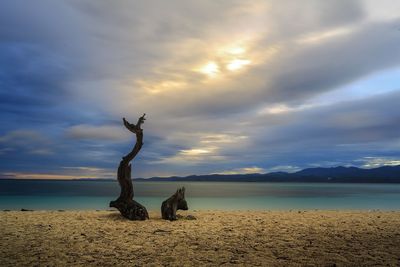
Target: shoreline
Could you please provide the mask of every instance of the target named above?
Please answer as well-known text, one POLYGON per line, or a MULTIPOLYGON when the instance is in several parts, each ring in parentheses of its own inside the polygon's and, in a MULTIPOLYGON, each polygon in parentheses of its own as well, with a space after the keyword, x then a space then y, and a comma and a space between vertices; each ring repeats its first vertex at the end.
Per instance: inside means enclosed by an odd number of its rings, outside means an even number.
MULTIPOLYGON (((297 208, 290 209, 278 208, 274 209, 269 209, 201 209, 191 210, 192 213, 205 213, 209 212, 226 213, 247 213, 245 212, 254 213, 282 212, 334 212, 353 213, 351 212, 363 213, 382 212, 389 213, 393 212, 396 213, 400 213, 400 209, 379 209, 381 208, 373 209, 345 209, 341 208, 333 209, 316 209, 312 208, 308 209, 303 208, 295 209, 297 208)), ((95 212, 115 212, 119 213, 117 209, 106 208, 102 209, 72 209, 67 208, 63 209, 38 209, 20 208, 15 209, 0 209, 0 214, 3 212, 47 212, 51 213, 56 212, 86 212, 90 213, 95 212)), ((147 209, 149 213, 156 215, 161 212, 157 209, 147 209)), ((188 214, 191 212, 177 211, 183 213, 188 214)))
POLYGON ((266 211, 197 211, 177 212, 183 216, 194 215, 196 220, 181 219, 173 222, 161 220, 159 212, 150 211, 150 221, 130 221, 122 218, 117 211, 65 211, 61 212, 57 211, 0 211, 0 218, 0 262, 1 266, 59 265, 120 266, 128 265, 139 266, 233 266, 285 266, 289 265, 328 266, 353 266, 378 265, 397 266, 400 261, 400 211, 324 211, 320 210, 266 211))

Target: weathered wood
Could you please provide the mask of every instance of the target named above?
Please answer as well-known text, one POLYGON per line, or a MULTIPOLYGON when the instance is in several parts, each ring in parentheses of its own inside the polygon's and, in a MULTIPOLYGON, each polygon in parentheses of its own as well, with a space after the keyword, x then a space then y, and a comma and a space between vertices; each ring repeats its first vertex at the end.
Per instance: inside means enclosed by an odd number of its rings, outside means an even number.
POLYGON ((110 202, 109 206, 117 208, 120 212, 122 216, 131 220, 145 220, 149 218, 148 213, 145 207, 139 203, 133 200, 134 194, 132 181, 131 176, 131 165, 130 163, 139 152, 142 147, 143 143, 143 131, 140 126, 144 123, 145 118, 145 114, 139 118, 137 124, 131 124, 123 117, 123 122, 126 128, 130 131, 135 134, 136 138, 136 142, 134 147, 127 155, 123 157, 119 165, 118 170, 118 181, 120 185, 121 189, 120 195, 117 200, 110 202))
POLYGON ((188 210, 188 206, 186 201, 185 198, 185 189, 183 186, 182 188, 177 190, 176 193, 162 203, 161 210, 162 217, 163 219, 172 221, 173 220, 177 220, 176 211, 179 210, 188 210))

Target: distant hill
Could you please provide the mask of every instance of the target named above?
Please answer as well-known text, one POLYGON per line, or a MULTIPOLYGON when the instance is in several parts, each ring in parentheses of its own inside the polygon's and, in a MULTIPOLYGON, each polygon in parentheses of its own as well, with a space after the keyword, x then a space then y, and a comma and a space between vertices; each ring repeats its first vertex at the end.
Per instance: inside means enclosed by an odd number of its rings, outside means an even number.
POLYGON ((134 180, 149 181, 202 181, 225 182, 231 181, 238 182, 316 182, 339 183, 400 183, 400 165, 398 166, 387 166, 371 169, 365 169, 354 167, 341 167, 343 166, 328 168, 309 168, 293 173, 277 172, 262 174, 248 174, 226 175, 219 174, 201 175, 193 175, 185 177, 178 177, 176 176, 163 178, 159 177, 155 177, 147 179, 138 178, 134 180))

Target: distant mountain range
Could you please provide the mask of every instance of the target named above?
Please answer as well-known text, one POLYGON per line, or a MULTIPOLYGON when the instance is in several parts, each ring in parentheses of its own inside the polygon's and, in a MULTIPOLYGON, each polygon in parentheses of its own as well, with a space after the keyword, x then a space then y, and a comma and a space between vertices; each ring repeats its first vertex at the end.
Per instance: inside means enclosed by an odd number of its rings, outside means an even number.
POLYGON ((396 166, 386 166, 370 169, 365 169, 354 167, 341 167, 343 166, 328 168, 309 168, 294 173, 280 172, 275 172, 263 174, 245 174, 225 175, 221 174, 199 175, 193 175, 185 177, 179 177, 175 176, 171 177, 155 177, 146 179, 140 178, 134 180, 147 181, 201 181, 224 182, 315 182, 338 183, 400 183, 400 165, 396 166))

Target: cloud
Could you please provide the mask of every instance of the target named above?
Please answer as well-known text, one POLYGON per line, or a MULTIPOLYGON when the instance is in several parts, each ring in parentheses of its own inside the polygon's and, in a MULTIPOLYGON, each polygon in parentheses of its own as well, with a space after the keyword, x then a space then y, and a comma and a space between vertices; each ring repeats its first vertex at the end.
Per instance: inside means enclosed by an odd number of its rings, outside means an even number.
POLYGON ((302 169, 296 166, 288 165, 282 165, 280 166, 275 166, 268 169, 270 173, 271 172, 290 172, 288 173, 296 172, 301 170, 302 169))
POLYGON ((224 171, 222 172, 217 173, 219 174, 229 175, 232 174, 248 174, 261 173, 265 173, 265 169, 259 167, 253 166, 254 167, 249 167, 239 168, 231 170, 224 171))
POLYGON ((0 154, 7 154, 16 152, 21 154, 24 153, 36 155, 49 155, 53 153, 50 147, 49 147, 51 143, 50 140, 37 131, 33 130, 16 130, 0 136, 0 147, 1 151, 0 154))
POLYGON ((232 133, 220 133, 218 134, 197 132, 192 134, 177 136, 165 144, 168 146, 172 143, 180 143, 187 148, 177 149, 169 155, 163 156, 159 159, 153 161, 153 163, 162 164, 187 165, 196 165, 204 163, 210 163, 225 162, 230 159, 229 150, 242 148, 246 145, 248 137, 244 135, 240 135, 232 133), (188 147, 184 144, 193 145, 188 147))
MULTIPOLYGON (((248 46, 249 56, 265 58, 290 37, 301 36, 305 33, 336 26, 340 26, 360 21, 363 16, 362 8, 356 0, 337 3, 328 1, 322 4, 317 1, 310 1, 300 4, 289 2, 281 3, 258 1, 250 5, 244 5, 239 1, 230 2, 229 5, 222 3, 187 3, 178 0, 168 4, 158 3, 165 12, 159 13, 144 4, 121 2, 111 5, 104 3, 73 3, 72 6, 84 14, 86 18, 94 22, 89 33, 97 42, 101 35, 101 41, 93 52, 98 54, 98 60, 107 64, 96 64, 96 69, 101 65, 110 78, 95 82, 86 83, 77 89, 86 96, 108 100, 107 92, 111 86, 120 104, 113 107, 118 112, 126 112, 133 104, 139 108, 155 102, 159 111, 189 112, 187 107, 191 106, 194 112, 203 112, 207 109, 213 111, 218 106, 227 109, 226 105, 204 105, 214 98, 226 93, 227 87, 232 91, 241 92, 243 88, 224 81, 222 88, 220 84, 207 84, 216 91, 211 94, 204 91, 203 81, 208 77, 192 71, 205 60, 223 63, 227 60, 222 48, 226 47, 230 49, 234 44, 248 46), (151 96, 151 92, 160 92, 160 90, 168 93, 161 96, 151 96), (110 49, 113 45, 115 53, 103 53, 102 49, 110 49), (287 23, 293 20, 293 16, 302 23, 287 23), (179 99, 183 100, 180 105, 174 105, 179 99), (271 25, 268 29, 263 25, 271 25), (144 95, 150 91, 150 96, 144 95), (268 36, 267 41, 263 36, 268 36), (198 105, 203 102, 203 107, 198 105)), ((261 80, 255 85, 261 88, 251 88, 257 80, 253 74, 246 82, 250 90, 263 90, 265 81, 261 80)), ((283 59, 279 58, 266 63, 267 68, 283 59)), ((247 59, 231 57, 230 62, 242 61, 247 59)), ((235 100, 226 96, 225 100, 235 100)), ((228 74, 230 80, 235 77, 228 74)), ((258 97, 253 94, 252 100, 258 97)), ((266 65, 263 61, 260 65, 266 65)), ((220 101, 225 99, 218 97, 220 101)))
MULTIPOLYGON (((4 179, 30 179, 59 180, 67 180, 76 179, 79 177, 72 175, 52 174, 34 173, 30 173, 10 172, 0 173, 0 177, 4 179)), ((81 177, 84 178, 97 178, 95 177, 81 177)))
MULTIPOLYGON (((85 98, 93 95, 95 91, 102 93, 95 95, 96 102, 115 114, 129 113, 134 105, 136 110, 149 110, 149 115, 162 118, 165 113, 173 117, 212 117, 216 115, 226 116, 268 104, 273 105, 281 103, 299 103, 319 94, 324 93, 378 71, 398 66, 400 59, 400 53, 397 48, 398 32, 394 29, 398 21, 376 23, 350 20, 352 24, 338 23, 338 27, 314 29, 310 33, 315 35, 315 31, 325 37, 310 44, 299 45, 294 42, 308 31, 295 34, 275 39, 255 38, 242 42, 246 52, 240 58, 221 52, 221 48, 237 43, 235 36, 229 41, 211 40, 209 45, 205 46, 199 41, 174 40, 181 53, 177 54, 170 54, 170 47, 157 47, 156 51, 164 51, 168 57, 151 63, 146 74, 142 74, 140 78, 135 78, 140 71, 126 74, 129 78, 120 80, 116 83, 102 80, 100 85, 92 84, 87 86, 84 94, 85 98), (207 66, 209 61, 220 65, 219 74, 212 78, 197 72, 195 68, 207 66), (240 73, 232 73, 225 69, 223 65, 236 60, 249 60, 253 62, 245 66, 240 73), (111 92, 119 105, 106 105, 112 87, 119 87, 111 92), (186 51, 195 51, 196 58, 187 59, 180 55, 186 51), (334 34, 338 29, 350 29, 348 34, 334 34), (389 57, 387 51, 392 51, 389 57)), ((262 36, 268 34, 261 32, 262 36)))
MULTIPOLYGON (((280 142, 289 144, 297 142, 301 138, 299 145, 307 145, 306 140, 313 142, 319 141, 331 145, 333 141, 337 144, 356 143, 365 143, 383 140, 395 139, 398 137, 395 133, 397 130, 395 123, 397 116, 394 112, 395 106, 395 102, 399 100, 399 93, 393 93, 382 96, 356 101, 343 102, 332 105, 318 107, 293 114, 295 121, 290 121, 289 124, 283 125, 270 129, 271 142, 280 142)), ((262 120, 268 120, 267 116, 262 120)))
POLYGON ((115 172, 107 169, 102 168, 90 167, 63 167, 55 172, 51 173, 49 172, 45 173, 19 172, 6 172, 0 173, 0 178, 19 179, 54 179, 58 180, 81 179, 87 179, 98 178, 96 179, 112 178, 115 176, 115 172))
POLYGON ((47 139, 42 136, 39 132, 32 130, 17 130, 9 132, 7 134, 0 136, 0 143, 12 144, 22 146, 29 144, 36 143, 46 143, 47 139))
POLYGON ((362 163, 362 167, 367 168, 375 168, 385 166, 395 166, 400 165, 400 158, 380 157, 365 157, 363 158, 355 161, 361 162, 362 163))
POLYGON ((163 158, 154 162, 154 163, 175 164, 183 165, 187 164, 191 165, 201 163, 201 162, 220 161, 227 160, 224 156, 218 154, 218 147, 207 147, 185 149, 179 150, 177 154, 163 158))
POLYGON ((67 132, 68 137, 75 139, 101 140, 118 141, 128 141, 131 136, 127 130, 121 126, 101 125, 102 126, 86 125, 76 125, 69 128, 67 132))

